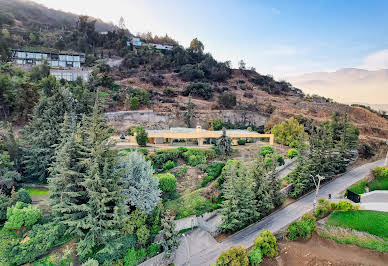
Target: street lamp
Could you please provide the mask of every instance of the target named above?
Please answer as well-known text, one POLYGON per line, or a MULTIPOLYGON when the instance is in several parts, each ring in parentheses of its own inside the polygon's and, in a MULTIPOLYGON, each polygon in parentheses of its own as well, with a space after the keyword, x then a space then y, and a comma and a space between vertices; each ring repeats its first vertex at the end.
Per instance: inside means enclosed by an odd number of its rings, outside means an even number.
POLYGON ((318 194, 321 181, 325 179, 325 177, 323 176, 317 175, 318 181, 319 182, 316 182, 314 176, 313 179, 314 183, 316 187, 315 198, 314 196, 313 207, 313 211, 315 211, 317 200, 317 196, 318 194))

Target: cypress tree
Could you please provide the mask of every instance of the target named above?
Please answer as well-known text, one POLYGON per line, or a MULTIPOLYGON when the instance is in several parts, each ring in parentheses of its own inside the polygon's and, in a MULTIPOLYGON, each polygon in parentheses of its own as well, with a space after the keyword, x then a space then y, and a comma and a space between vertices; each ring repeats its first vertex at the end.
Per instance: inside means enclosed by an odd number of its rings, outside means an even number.
POLYGON ((221 207, 221 211, 222 222, 220 226, 220 229, 225 232, 232 232, 240 229, 255 221, 259 217, 255 207, 256 205, 255 194, 252 189, 253 185, 253 181, 247 174, 246 167, 240 162, 235 163, 224 173, 225 179, 222 189, 222 196, 224 200, 221 207))
POLYGON ((84 180, 86 172, 85 168, 80 162, 84 159, 84 155, 87 151, 81 139, 77 139, 76 132, 75 119, 74 115, 69 116, 65 114, 64 120, 60 134, 60 144, 56 145, 54 161, 50 169, 50 176, 48 180, 50 191, 50 199, 51 211, 56 222, 61 222, 67 226, 67 233, 82 236, 83 232, 80 223, 87 214, 86 201, 86 192, 82 184, 84 180))

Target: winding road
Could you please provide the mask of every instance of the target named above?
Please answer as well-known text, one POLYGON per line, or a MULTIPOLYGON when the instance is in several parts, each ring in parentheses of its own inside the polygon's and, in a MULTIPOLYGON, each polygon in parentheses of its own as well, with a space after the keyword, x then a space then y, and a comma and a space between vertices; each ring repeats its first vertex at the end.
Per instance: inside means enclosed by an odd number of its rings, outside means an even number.
MULTIPOLYGON (((224 240, 222 243, 218 243, 201 251, 201 252, 191 255, 189 260, 190 266, 202 266, 211 264, 215 264, 218 257, 222 252, 236 245, 243 245, 246 247, 250 247, 259 233, 264 230, 271 230, 272 232, 276 232, 302 216, 307 212, 311 211, 313 207, 312 204, 314 197, 314 193, 310 193, 291 204, 281 209, 266 217, 262 220, 238 232, 224 240)), ((362 179, 370 173, 370 170, 378 166, 384 166, 384 159, 359 166, 347 172, 341 176, 322 186, 318 194, 318 198, 327 198, 328 194, 331 193, 333 198, 337 198, 341 197, 340 193, 348 187, 362 179)))

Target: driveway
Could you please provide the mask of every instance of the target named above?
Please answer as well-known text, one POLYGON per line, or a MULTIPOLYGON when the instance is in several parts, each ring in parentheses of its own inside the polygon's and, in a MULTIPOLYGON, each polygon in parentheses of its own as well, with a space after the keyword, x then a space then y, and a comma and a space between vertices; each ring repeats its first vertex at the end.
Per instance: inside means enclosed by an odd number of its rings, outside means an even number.
POLYGON ((361 204, 360 202, 361 209, 370 210, 381 211, 388 212, 388 191, 386 190, 378 190, 376 191, 369 192, 361 195, 361 204))
MULTIPOLYGON (((252 246, 255 239, 260 232, 264 230, 269 230, 275 232, 283 228, 292 222, 298 219, 307 212, 312 211, 312 204, 314 197, 314 193, 311 193, 298 200, 282 209, 266 217, 261 221, 250 226, 236 233, 225 240, 221 243, 217 243, 198 252, 192 252, 190 258, 190 265, 193 266, 197 265, 200 266, 212 264, 215 264, 218 257, 222 252, 236 245, 244 245, 246 248, 252 246)), ((365 164, 349 171, 329 183, 322 186, 319 192, 318 198, 327 198, 328 194, 331 193, 333 198, 341 198, 341 192, 351 185, 359 181, 369 174, 371 169, 384 164, 384 160, 380 160, 372 163, 365 164)), ((175 264, 179 266, 184 264, 175 264)), ((184 256, 188 254, 180 254, 184 256)))

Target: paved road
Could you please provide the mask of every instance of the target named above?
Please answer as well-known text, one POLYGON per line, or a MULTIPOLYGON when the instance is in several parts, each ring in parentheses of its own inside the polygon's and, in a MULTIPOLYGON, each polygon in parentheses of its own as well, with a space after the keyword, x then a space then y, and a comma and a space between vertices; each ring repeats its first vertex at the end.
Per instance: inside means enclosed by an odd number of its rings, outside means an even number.
MULTIPOLYGON (((304 214, 312 209, 312 204, 315 194, 311 193, 300 199, 280 210, 265 218, 261 221, 246 228, 236 233, 222 242, 195 254, 192 254, 190 258, 190 266, 200 266, 212 264, 215 264, 218 257, 223 251, 228 249, 233 246, 240 245, 247 247, 252 245, 257 235, 262 231, 267 229, 275 232, 286 226, 290 223, 300 218, 304 214)), ((362 179, 369 174, 370 170, 378 166, 382 166, 384 164, 384 160, 380 160, 375 162, 366 164, 353 169, 329 183, 321 187, 318 198, 327 198, 328 193, 332 193, 332 197, 341 197, 340 193, 346 189, 346 188, 362 179)))

